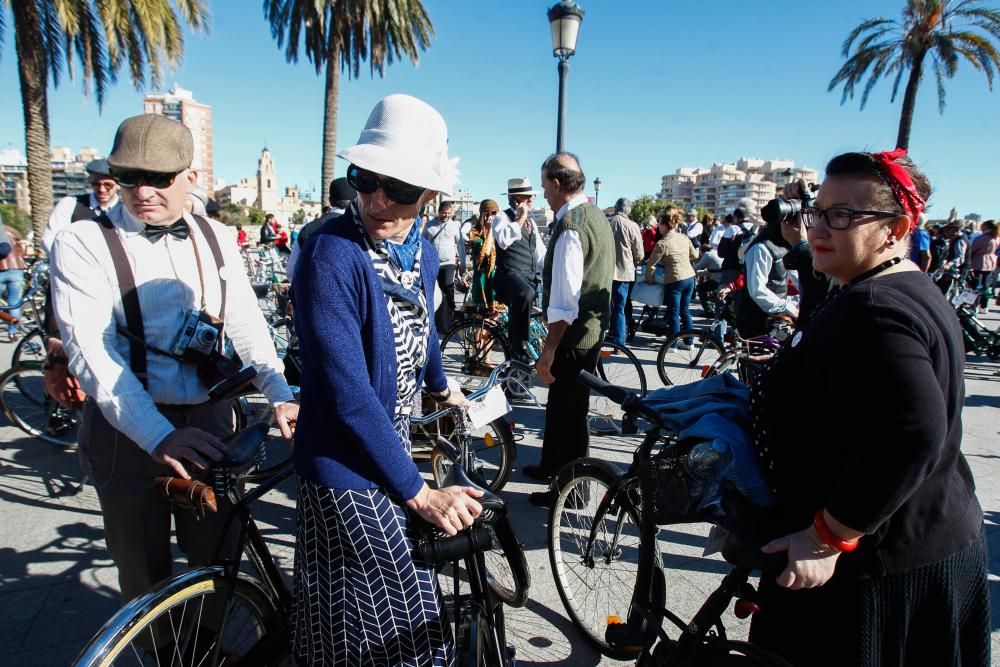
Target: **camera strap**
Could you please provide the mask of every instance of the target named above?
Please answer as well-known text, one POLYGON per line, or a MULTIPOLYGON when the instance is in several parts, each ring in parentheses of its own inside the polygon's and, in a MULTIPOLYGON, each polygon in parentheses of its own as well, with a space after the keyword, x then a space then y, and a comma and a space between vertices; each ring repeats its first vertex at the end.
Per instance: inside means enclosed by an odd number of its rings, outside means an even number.
POLYGON ((148 388, 147 360, 146 355, 144 329, 138 295, 133 274, 123 245, 109 217, 105 213, 94 219, 99 225, 110 252, 117 276, 126 323, 130 348, 130 366, 133 373, 139 380, 144 388, 148 388))
MULTIPOLYGON (((213 256, 220 282, 220 308, 218 317, 223 323, 223 334, 224 328, 227 299, 227 282, 223 277, 223 269, 225 264, 218 240, 208 221, 201 216, 193 215, 196 222, 201 232, 209 246, 213 256)), ((189 236, 195 255, 201 289, 201 309, 205 310, 206 306, 205 297, 205 285, 202 264, 196 241, 193 236, 189 236)), ((221 352, 224 348, 224 336, 220 335, 218 343, 221 352)))

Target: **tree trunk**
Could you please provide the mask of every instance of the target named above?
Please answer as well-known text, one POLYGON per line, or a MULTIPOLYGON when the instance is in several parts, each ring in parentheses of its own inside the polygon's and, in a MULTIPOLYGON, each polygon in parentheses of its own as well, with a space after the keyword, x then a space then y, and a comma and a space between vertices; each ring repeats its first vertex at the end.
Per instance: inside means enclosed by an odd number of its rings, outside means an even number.
POLYGON ((47 105, 47 83, 48 65, 43 43, 38 37, 40 33, 40 19, 35 2, 14 2, 10 4, 14 19, 15 40, 24 118, 32 224, 35 250, 39 254, 41 237, 52 208, 52 183, 49 124, 47 105))
POLYGON ((915 55, 903 100, 897 140, 897 148, 908 149, 916 98, 922 76, 922 66, 926 51, 915 55))
POLYGON ((330 47, 327 55, 326 64, 322 165, 321 191, 320 195, 321 201, 327 202, 329 198, 329 187, 335 176, 335 161, 337 133, 340 65, 340 42, 339 37, 334 29, 330 41, 330 47))

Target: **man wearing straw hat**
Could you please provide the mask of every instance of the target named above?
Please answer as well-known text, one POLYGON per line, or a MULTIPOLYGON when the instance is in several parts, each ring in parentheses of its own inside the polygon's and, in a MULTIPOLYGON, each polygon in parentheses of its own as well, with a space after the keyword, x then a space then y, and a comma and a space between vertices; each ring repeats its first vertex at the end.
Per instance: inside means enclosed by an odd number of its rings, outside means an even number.
POLYGON ((537 226, 531 216, 534 196, 539 192, 533 189, 527 176, 508 179, 507 194, 510 207, 494 221, 493 231, 497 249, 497 262, 494 282, 498 299, 508 307, 510 341, 515 356, 521 360, 529 361, 524 345, 528 337, 531 311, 536 295, 536 275, 542 271, 545 254, 545 247, 537 226))

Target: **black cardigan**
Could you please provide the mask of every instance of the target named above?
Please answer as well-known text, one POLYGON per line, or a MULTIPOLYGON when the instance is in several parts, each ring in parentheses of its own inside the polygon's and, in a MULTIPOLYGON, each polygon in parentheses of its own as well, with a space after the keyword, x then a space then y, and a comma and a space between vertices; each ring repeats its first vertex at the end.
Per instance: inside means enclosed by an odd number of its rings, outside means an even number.
POLYGON ((787 341, 755 388, 752 405, 760 455, 779 499, 782 529, 791 532, 807 527, 817 509, 825 506, 838 521, 867 534, 856 551, 840 557, 837 571, 839 576, 868 576, 903 571, 941 560, 975 540, 982 528, 982 511, 975 495, 972 473, 960 449, 962 433, 961 415, 964 398, 964 353, 961 330, 953 310, 929 278, 921 272, 902 272, 874 277, 846 289, 812 316, 812 321, 787 341))

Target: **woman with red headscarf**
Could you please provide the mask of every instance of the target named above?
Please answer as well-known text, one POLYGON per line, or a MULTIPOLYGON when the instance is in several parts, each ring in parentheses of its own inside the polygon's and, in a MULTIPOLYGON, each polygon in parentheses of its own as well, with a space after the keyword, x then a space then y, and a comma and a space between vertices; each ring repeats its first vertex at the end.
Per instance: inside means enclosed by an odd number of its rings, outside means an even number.
POLYGON ((751 393, 756 448, 779 501, 777 538, 762 548, 766 553, 787 552, 788 566, 778 574, 761 576, 759 606, 751 625, 750 640, 780 653, 794 665, 989 665, 990 615, 982 514, 970 469, 961 452, 964 354, 961 331, 954 312, 929 277, 907 258, 909 237, 931 191, 927 179, 900 150, 887 153, 848 153, 832 159, 814 205, 801 211, 816 270, 831 277, 839 286, 772 359, 751 393))

